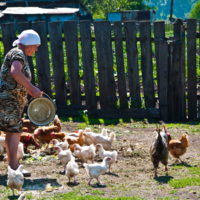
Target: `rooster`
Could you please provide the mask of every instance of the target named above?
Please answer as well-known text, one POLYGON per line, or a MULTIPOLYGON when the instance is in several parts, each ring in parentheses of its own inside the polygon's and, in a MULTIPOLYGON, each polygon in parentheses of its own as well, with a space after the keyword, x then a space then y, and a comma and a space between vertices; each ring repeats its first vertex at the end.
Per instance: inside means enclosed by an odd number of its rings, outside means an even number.
POLYGON ((35 146, 35 149, 39 149, 40 147, 40 145, 30 133, 27 133, 23 132, 20 137, 20 143, 21 141, 24 145, 24 151, 27 152, 28 152, 28 146, 33 145, 35 146))
POLYGON ((150 148, 150 150, 151 162, 153 163, 155 171, 155 177, 157 177, 157 169, 160 161, 164 166, 165 164, 165 171, 168 171, 167 167, 168 161, 169 152, 168 151, 168 146, 166 138, 168 136, 163 136, 165 135, 161 134, 161 129, 155 129, 157 130, 153 133, 156 133, 156 138, 154 142, 150 148))
POLYGON ((168 149, 171 155, 175 158, 176 158, 176 161, 174 162, 178 162, 178 158, 183 164, 184 162, 180 159, 180 155, 181 156, 186 153, 187 149, 187 148, 189 145, 188 136, 185 134, 183 134, 181 138, 178 140, 173 140, 171 136, 167 131, 165 126, 163 126, 165 132, 167 133, 168 137, 168 149))
POLYGON ((56 115, 53 121, 53 125, 49 126, 46 126, 42 128, 37 128, 34 132, 34 137, 41 143, 47 143, 46 147, 44 149, 48 148, 49 144, 50 143, 52 139, 51 134, 53 132, 59 132, 61 129, 61 124, 59 119, 57 115, 56 115))
POLYGON ((89 186, 91 181, 94 177, 97 180, 100 185, 104 183, 101 183, 99 180, 99 176, 105 173, 106 173, 108 164, 108 160, 109 161, 113 158, 109 157, 105 157, 102 162, 101 164, 96 163, 92 164, 88 164, 84 163, 83 166, 84 166, 87 173, 90 177, 90 182, 89 180, 88 184, 89 186))

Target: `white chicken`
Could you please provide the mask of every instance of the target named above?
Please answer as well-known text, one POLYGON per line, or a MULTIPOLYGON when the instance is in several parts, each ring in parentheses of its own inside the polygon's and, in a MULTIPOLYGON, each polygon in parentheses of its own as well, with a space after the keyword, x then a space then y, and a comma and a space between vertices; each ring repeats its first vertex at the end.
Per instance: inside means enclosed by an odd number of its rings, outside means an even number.
POLYGON ((20 165, 17 170, 13 170, 9 167, 11 166, 8 166, 8 178, 7 185, 13 192, 13 196, 15 196, 14 189, 23 190, 22 187, 24 183, 24 177, 22 173, 23 167, 23 165, 20 165))
POLYGON ((94 160, 94 158, 96 155, 95 151, 96 149, 94 145, 92 144, 89 146, 84 146, 82 147, 78 144, 74 144, 75 150, 77 151, 77 149, 80 153, 80 154, 77 152, 74 154, 76 155, 78 154, 77 158, 78 156, 82 161, 82 163, 86 162, 87 164, 87 160, 91 160, 93 164, 94 160))
POLYGON ((58 158, 60 161, 64 166, 64 172, 62 173, 65 173, 66 166, 68 162, 72 159, 76 159, 72 156, 71 150, 70 152, 70 149, 66 150, 62 150, 60 146, 54 146, 54 148, 58 154, 58 156, 57 154, 58 158))
POLYGON ((101 134, 103 136, 108 137, 107 129, 103 128, 101 134))
POLYGON ((112 160, 108 161, 109 169, 109 174, 110 172, 111 165, 115 163, 117 158, 118 153, 116 152, 118 151, 112 151, 114 152, 104 150, 103 146, 101 144, 97 144, 96 147, 98 149, 99 155, 100 158, 103 159, 106 157, 108 157, 108 156, 112 158, 112 160))
POLYGON ((5 137, 0 136, 0 146, 5 148, 5 137))
POLYGON ((67 176, 69 180, 70 183, 70 179, 74 177, 74 182, 72 183, 77 184, 75 177, 78 175, 79 171, 78 165, 75 161, 74 156, 68 163, 66 167, 65 173, 67 176))
POLYGON ((64 142, 60 142, 56 139, 53 139, 52 142, 54 146, 60 146, 62 150, 67 150, 69 146, 69 145, 66 139, 64 142))
POLYGON ((84 132, 83 134, 86 138, 90 138, 96 146, 96 144, 102 144, 103 148, 107 150, 110 150, 112 146, 112 144, 115 140, 115 133, 113 132, 111 132, 109 137, 103 136, 102 134, 98 134, 91 132, 84 132))
MULTIPOLYGON (((24 155, 24 147, 23 143, 19 142, 17 153, 17 158, 19 163, 20 159, 22 159, 24 155)), ((3 159, 4 162, 7 162, 8 161, 8 157, 6 155, 3 159)))
POLYGON ((108 164, 108 160, 109 161, 113 158, 109 157, 105 157, 102 162, 101 164, 96 163, 92 164, 88 164, 84 163, 83 165, 85 168, 87 173, 90 177, 90 182, 89 180, 88 184, 89 186, 91 181, 94 177, 98 182, 100 184, 104 184, 99 181, 99 176, 105 173, 106 173, 108 164))

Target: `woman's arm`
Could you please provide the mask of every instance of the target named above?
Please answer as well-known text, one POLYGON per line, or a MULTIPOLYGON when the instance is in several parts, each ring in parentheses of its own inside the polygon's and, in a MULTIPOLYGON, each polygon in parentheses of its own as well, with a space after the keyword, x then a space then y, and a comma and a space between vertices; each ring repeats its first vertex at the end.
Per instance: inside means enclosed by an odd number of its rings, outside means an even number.
POLYGON ((42 95, 41 91, 30 83, 29 81, 24 75, 21 71, 22 69, 22 65, 20 61, 15 60, 15 62, 14 60, 11 66, 11 74, 17 83, 18 83, 23 86, 27 89, 29 94, 31 95, 35 98, 37 97, 41 97, 42 95))

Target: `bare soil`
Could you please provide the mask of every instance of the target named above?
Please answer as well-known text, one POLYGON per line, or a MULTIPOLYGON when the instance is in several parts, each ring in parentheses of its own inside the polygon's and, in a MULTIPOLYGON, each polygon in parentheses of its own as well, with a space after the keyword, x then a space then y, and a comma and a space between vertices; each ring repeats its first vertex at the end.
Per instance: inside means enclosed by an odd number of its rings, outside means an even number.
MULTIPOLYGON (((23 187, 26 191, 22 192, 18 192, 18 194, 25 193, 32 193, 34 199, 44 196, 51 196, 56 194, 65 192, 76 191, 78 195, 98 195, 111 198, 115 197, 124 196, 130 197, 135 196, 139 196, 145 199, 157 199, 161 198, 178 199, 200 199, 200 193, 199 186, 191 186, 178 189, 174 192, 174 188, 169 185, 169 181, 172 179, 184 178, 181 169, 175 170, 172 168, 181 164, 175 164, 175 159, 170 155, 168 167, 169 167, 169 173, 164 172, 164 167, 161 163, 158 172, 158 177, 154 178, 154 171, 153 166, 150 160, 149 149, 152 142, 152 134, 157 125, 142 121, 140 122, 135 122, 112 125, 105 126, 109 131, 115 131, 117 136, 113 146, 113 150, 117 150, 118 154, 118 159, 111 169, 111 174, 107 173, 101 176, 100 179, 105 185, 101 186, 97 184, 97 181, 93 179, 92 182, 93 186, 88 186, 87 183, 89 178, 79 160, 75 159, 79 165, 80 172, 77 178, 78 186, 70 183, 65 175, 60 174, 60 171, 63 171, 63 167, 57 159, 51 155, 45 157, 40 161, 35 161, 27 164, 27 157, 20 163, 24 165, 24 169, 31 171, 32 174, 30 178, 25 178, 25 182, 23 187), (54 190, 49 193, 45 191, 46 183, 50 183, 54 190)), ((188 133, 190 144, 186 153, 181 157, 186 163, 184 167, 200 166, 200 160, 199 156, 200 146, 200 139, 198 130, 194 132, 195 125, 191 125, 188 129, 184 129, 177 125, 177 128, 169 128, 168 130, 174 139, 179 139, 183 133, 188 133)), ((7 169, 1 158, 0 165, 0 190, 5 189, 7 177, 7 169)), ((71 132, 78 130, 80 123, 76 123, 62 123, 62 130, 71 132)), ((90 127, 96 132, 101 132, 102 125, 94 125, 90 127)), ((100 163, 101 159, 97 156, 94 161, 100 163)), ((8 194, 4 193, 2 199, 9 198, 8 194)), ((163 122, 154 122, 158 124, 163 122)))

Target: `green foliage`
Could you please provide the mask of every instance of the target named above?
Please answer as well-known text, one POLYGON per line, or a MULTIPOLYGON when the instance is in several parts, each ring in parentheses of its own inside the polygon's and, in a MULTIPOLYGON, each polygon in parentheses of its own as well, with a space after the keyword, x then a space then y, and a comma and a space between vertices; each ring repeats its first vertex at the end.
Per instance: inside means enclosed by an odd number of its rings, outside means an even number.
POLYGON ((100 0, 102 1, 94 0, 82 0, 83 5, 86 7, 89 12, 93 15, 93 19, 106 19, 108 13, 113 12, 117 12, 127 10, 148 10, 151 8, 145 4, 144 1, 145 0, 100 0))
POLYGON ((200 9, 200 1, 198 1, 198 3, 197 1, 191 10, 189 14, 189 17, 192 18, 196 18, 197 20, 200 19, 200 11, 199 13, 200 9))

